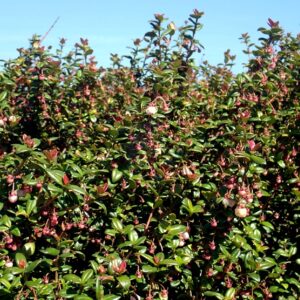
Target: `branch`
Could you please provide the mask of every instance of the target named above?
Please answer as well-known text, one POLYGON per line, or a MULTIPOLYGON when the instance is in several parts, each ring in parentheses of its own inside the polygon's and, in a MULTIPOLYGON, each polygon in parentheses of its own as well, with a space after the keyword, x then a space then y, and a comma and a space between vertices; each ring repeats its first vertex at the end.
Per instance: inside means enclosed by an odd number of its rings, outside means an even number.
POLYGON ((43 40, 47 37, 50 32, 54 27, 60 18, 61 17, 57 17, 56 19, 48 30, 41 39, 40 41, 40 45, 41 44, 43 40))

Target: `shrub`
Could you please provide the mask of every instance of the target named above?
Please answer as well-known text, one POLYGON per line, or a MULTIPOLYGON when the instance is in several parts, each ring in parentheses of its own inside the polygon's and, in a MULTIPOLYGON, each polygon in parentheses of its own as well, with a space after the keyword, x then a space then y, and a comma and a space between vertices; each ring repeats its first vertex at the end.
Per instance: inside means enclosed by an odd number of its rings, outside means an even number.
POLYGON ((0 218, 0 254, 1 258, 0 279, 1 299, 203 299, 297 299, 300 285, 297 252, 299 238, 300 162, 299 134, 300 124, 299 87, 300 67, 299 38, 283 32, 278 23, 270 20, 268 28, 259 28, 262 36, 258 45, 252 44, 245 33, 242 37, 250 56, 246 72, 236 75, 231 72, 234 56, 225 51, 224 65, 212 66, 206 62, 198 66, 193 54, 203 49, 196 38, 202 14, 195 10, 185 25, 177 29, 173 23, 166 25, 164 15, 156 15, 143 39, 134 42, 127 67, 118 55, 112 55, 113 68, 98 68, 87 40, 82 39, 67 56, 63 50, 65 40, 61 40, 60 47, 55 53, 43 47, 38 36, 33 36, 29 49, 20 49, 18 58, 6 62, 0 76, 0 218))

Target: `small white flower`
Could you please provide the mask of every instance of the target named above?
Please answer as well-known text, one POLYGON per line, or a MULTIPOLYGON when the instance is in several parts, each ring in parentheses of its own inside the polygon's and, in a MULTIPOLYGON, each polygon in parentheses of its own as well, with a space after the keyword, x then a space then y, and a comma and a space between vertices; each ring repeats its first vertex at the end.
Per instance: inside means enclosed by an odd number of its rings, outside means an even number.
POLYGON ((149 105, 146 110, 146 114, 148 115, 152 115, 157 113, 158 110, 156 106, 152 105, 149 105))
POLYGON ((5 265, 8 269, 9 268, 13 267, 13 262, 11 261, 6 261, 5 265))
POLYGON ((182 233, 181 232, 181 236, 183 240, 188 240, 190 237, 189 233, 186 231, 182 233))
POLYGON ((185 241, 183 240, 179 240, 179 245, 178 243, 179 247, 183 247, 185 245, 185 241))
POLYGON ((170 30, 174 30, 175 31, 176 30, 176 26, 175 26, 174 22, 171 22, 168 26, 168 27, 170 30))
POLYGON ((17 121, 17 120, 16 116, 12 115, 11 117, 10 115, 8 119, 10 123, 16 123, 17 121))
POLYGON ((248 216, 249 214, 249 210, 245 207, 240 205, 236 207, 235 210, 235 214, 237 217, 244 218, 248 216))

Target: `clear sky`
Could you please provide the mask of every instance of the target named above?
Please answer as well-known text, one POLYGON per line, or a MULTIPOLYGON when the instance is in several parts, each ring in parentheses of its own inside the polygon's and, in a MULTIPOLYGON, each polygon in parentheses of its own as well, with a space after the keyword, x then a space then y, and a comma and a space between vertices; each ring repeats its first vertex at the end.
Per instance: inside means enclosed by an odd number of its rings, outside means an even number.
POLYGON ((237 66, 233 69, 237 72, 242 70, 242 63, 246 59, 242 52, 243 48, 239 40, 242 33, 248 32, 255 40, 257 36, 257 27, 266 26, 267 19, 279 20, 285 31, 295 34, 300 33, 300 0, 254 0, 250 1, 242 0, 111 0, 104 1, 100 0, 25 0, 0 0, 1 7, 0 14, 0 59, 14 58, 17 54, 16 49, 28 46, 28 39, 34 34, 45 34, 57 17, 61 17, 58 22, 45 40, 45 44, 58 45, 59 38, 63 37, 67 39, 67 44, 69 48, 82 37, 89 39, 91 47, 95 50, 94 54, 100 65, 109 66, 110 53, 128 54, 127 46, 131 46, 134 39, 142 37, 144 33, 150 29, 148 22, 152 18, 154 13, 163 13, 178 26, 182 25, 194 8, 204 11, 205 15, 202 20, 204 27, 198 36, 205 49, 203 58, 208 60, 212 65, 223 61, 223 52, 230 48, 232 53, 237 55, 237 66))

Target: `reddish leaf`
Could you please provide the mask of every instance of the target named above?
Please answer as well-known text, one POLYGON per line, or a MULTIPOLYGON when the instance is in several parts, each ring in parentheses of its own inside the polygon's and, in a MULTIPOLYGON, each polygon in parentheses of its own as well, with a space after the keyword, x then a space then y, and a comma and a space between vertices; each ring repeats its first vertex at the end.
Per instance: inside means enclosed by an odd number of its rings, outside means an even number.
POLYGON ((63 179, 63 183, 64 185, 68 185, 70 181, 70 180, 66 174, 64 174, 63 179))

